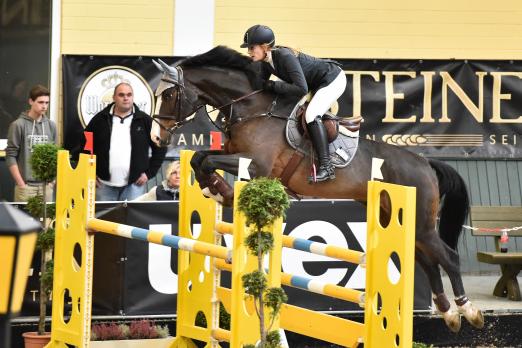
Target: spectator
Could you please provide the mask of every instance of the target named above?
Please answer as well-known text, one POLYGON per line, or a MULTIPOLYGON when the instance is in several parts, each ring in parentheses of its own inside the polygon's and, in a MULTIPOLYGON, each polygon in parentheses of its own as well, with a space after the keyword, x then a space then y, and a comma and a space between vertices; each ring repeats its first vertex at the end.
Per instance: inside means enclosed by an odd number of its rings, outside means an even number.
MULTIPOLYGON (((33 146, 38 144, 51 143, 56 143, 57 138, 56 133, 56 127, 55 123, 45 116, 49 105, 50 92, 45 86, 37 85, 30 90, 28 102, 30 106, 29 110, 21 113, 18 119, 11 123, 8 132, 8 144, 6 150, 6 163, 15 182, 14 201, 23 202, 34 196, 43 194, 43 186, 41 182, 36 181, 32 174, 32 169, 30 163, 30 159, 33 146)), ((53 194, 53 184, 50 183, 46 191, 46 200, 50 201, 53 194)))
MULTIPOLYGON (((146 181, 155 176, 162 163, 166 153, 166 148, 159 148, 151 141, 150 134, 153 121, 151 117, 137 108, 133 101, 133 89, 129 83, 123 82, 115 86, 112 103, 93 117, 87 126, 85 130, 93 133, 94 153, 97 157, 97 181, 96 200, 110 201, 133 200, 146 192, 146 181), (151 150, 151 155, 149 158, 149 150, 151 150)), ((85 144, 84 138, 80 148, 83 149, 85 144)))
POLYGON ((137 198, 136 201, 145 201, 168 200, 179 200, 180 171, 180 161, 174 161, 170 163, 165 171, 165 178, 160 185, 155 186, 152 188, 145 194, 137 198))

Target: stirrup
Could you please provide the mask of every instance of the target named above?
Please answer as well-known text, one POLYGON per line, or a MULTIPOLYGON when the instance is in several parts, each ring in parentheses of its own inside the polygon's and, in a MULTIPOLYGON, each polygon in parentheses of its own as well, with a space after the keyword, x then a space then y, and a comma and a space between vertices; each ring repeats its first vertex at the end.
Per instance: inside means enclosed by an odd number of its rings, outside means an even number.
POLYGON ((329 175, 327 176, 326 176, 320 180, 317 180, 315 165, 313 167, 313 171, 312 175, 308 177, 308 180, 310 184, 318 182, 322 182, 335 179, 335 175, 334 166, 330 164, 329 166, 321 166, 319 169, 320 171, 323 170, 329 175))

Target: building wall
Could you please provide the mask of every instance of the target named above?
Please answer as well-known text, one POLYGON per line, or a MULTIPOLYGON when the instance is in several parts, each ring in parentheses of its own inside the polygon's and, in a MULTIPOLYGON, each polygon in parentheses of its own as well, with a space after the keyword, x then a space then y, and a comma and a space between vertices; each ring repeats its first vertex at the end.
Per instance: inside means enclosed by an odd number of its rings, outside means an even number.
POLYGON ((174 0, 62 0, 61 47, 61 54, 118 55, 171 55, 173 51, 174 0))
POLYGON ((522 59, 522 2, 518 0, 500 0, 496 1, 476 0, 457 0, 424 1, 404 0, 395 1, 383 0, 359 1, 333 0, 325 1, 290 0, 286 1, 272 0, 257 1, 225 0, 216 0, 215 19, 215 44, 225 44, 237 49, 247 28, 254 24, 262 23, 272 27, 276 33, 276 42, 291 46, 317 56, 347 58, 417 58, 422 59, 437 58, 490 59, 522 59))
MULTIPOLYGON (((175 36, 175 8, 182 4, 184 22, 188 16, 193 16, 193 32, 200 37, 213 37, 213 45, 222 44, 238 49, 244 32, 251 25, 261 23, 271 26, 276 31, 278 43, 289 45, 317 56, 347 58, 415 58, 522 59, 522 2, 517 0, 499 0, 494 2, 483 0, 442 0, 435 2, 422 2, 410 0, 391 1, 387 0, 359 1, 332 0, 323 2, 304 0, 268 0, 262 1, 220 0, 189 1, 184 0, 62 0, 62 54, 77 54, 170 55, 175 51, 186 53, 186 49, 176 47, 175 36), (208 25, 208 13, 215 15, 213 25, 208 25), (214 32, 204 35, 201 30, 214 32)), ((192 54, 199 53, 196 44, 187 40, 192 54)), ((202 42, 202 47, 208 49, 208 42, 202 42)))

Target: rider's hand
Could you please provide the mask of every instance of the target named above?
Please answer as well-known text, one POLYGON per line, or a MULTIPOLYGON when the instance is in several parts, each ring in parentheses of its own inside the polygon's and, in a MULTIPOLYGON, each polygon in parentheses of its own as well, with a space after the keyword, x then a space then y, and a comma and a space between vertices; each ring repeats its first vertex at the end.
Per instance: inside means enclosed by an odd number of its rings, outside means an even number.
POLYGON ((269 91, 273 92, 274 90, 274 85, 275 85, 274 81, 270 80, 267 80, 263 82, 263 90, 269 91))

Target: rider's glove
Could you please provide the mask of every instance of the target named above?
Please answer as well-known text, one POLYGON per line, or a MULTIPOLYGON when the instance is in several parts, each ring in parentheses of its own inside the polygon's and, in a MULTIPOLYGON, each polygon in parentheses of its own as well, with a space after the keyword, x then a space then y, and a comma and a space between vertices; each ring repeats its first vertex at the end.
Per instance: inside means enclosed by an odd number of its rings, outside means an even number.
POLYGON ((263 90, 269 91, 273 92, 274 90, 274 85, 275 85, 274 81, 270 80, 267 80, 263 82, 263 90))

